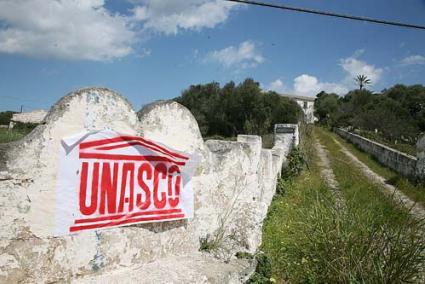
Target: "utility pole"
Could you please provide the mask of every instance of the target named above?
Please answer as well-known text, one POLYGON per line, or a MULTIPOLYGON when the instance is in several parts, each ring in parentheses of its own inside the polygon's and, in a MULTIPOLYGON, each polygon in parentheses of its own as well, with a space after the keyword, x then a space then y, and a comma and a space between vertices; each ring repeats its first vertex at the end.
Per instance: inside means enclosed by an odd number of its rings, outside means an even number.
POLYGON ((20 112, 21 114, 23 111, 23 105, 21 105, 20 112))

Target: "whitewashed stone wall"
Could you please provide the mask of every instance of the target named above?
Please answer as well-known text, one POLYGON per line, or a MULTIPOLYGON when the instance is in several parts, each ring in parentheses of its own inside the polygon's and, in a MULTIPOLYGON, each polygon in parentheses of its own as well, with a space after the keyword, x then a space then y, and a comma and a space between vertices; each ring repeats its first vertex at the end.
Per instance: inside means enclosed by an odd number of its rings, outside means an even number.
POLYGON ((299 128, 298 124, 275 124, 274 129, 274 142, 280 145, 285 144, 291 143, 291 139, 293 142, 294 146, 298 146, 300 141, 299 134, 299 128), (275 135, 278 134, 283 132, 287 132, 287 135, 275 135), (293 132, 292 134, 290 133, 293 132))
POLYGON ((425 171, 420 169, 425 167, 424 166, 420 166, 424 164, 423 150, 420 150, 423 143, 419 141, 417 149, 418 149, 417 157, 414 157, 405 153, 398 151, 380 143, 371 140, 341 128, 334 128, 335 133, 354 144, 365 152, 370 154, 382 164, 388 167, 403 176, 415 179, 418 177, 423 179, 425 171))
POLYGON ((425 182, 425 135, 418 140, 417 145, 417 159, 416 174, 422 182, 425 182))
POLYGON ((293 144, 293 139, 278 137, 275 147, 270 150, 261 149, 261 137, 240 135, 235 142, 211 140, 204 143, 195 119, 187 109, 175 102, 159 102, 146 106, 137 114, 123 97, 107 89, 93 88, 76 91, 66 96, 53 106, 42 125, 21 141, 0 147, 0 283, 24 283, 66 281, 86 283, 108 281, 114 283, 182 283, 230 283, 244 281, 254 269, 252 261, 234 258, 235 253, 241 251, 254 253, 260 244, 262 223, 275 191, 277 177, 293 144), (108 129, 132 135, 139 135, 165 144, 175 149, 201 155, 201 160, 193 180, 195 196, 195 217, 191 220, 177 221, 129 226, 81 233, 63 237, 52 237, 54 220, 58 156, 61 138, 87 130, 97 130, 108 129), (212 254, 199 252, 200 240, 214 241, 217 246, 212 254))
POLYGON ((19 113, 13 114, 12 118, 9 125, 9 128, 13 128, 16 122, 29 123, 41 123, 44 119, 48 113, 44 110, 35 110, 35 111, 19 113))

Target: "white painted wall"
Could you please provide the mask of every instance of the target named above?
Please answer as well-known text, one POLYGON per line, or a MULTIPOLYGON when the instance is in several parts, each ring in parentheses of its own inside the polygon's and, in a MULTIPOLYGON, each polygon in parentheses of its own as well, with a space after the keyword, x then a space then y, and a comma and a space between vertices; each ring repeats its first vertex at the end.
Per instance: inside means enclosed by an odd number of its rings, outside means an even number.
POLYGON ((314 101, 309 101, 297 99, 295 100, 302 109, 304 113, 305 122, 308 123, 313 123, 317 120, 316 119, 314 116, 314 101))
POLYGON ((36 111, 17 113, 13 114, 11 121, 10 120, 9 128, 13 128, 15 123, 17 122, 28 123, 41 123, 44 119, 48 113, 44 110, 34 110, 36 111))

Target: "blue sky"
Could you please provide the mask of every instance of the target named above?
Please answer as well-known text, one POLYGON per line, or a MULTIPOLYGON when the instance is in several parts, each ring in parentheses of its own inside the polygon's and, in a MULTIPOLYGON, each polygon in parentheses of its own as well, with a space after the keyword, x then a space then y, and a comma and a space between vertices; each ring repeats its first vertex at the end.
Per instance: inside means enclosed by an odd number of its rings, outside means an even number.
MULTIPOLYGON (((353 77, 359 74, 366 74, 374 84, 369 88, 377 92, 398 83, 411 84, 425 84, 425 31, 365 23, 244 5, 237 5, 219 0, 131 0, 127 1, 79 0, 56 1, 36 0, 0 0, 0 110, 17 110, 24 104, 24 110, 47 109, 61 97, 75 89, 91 86, 102 86, 110 88, 126 96, 137 111, 144 104, 160 99, 169 99, 180 95, 181 91, 193 84, 215 81, 225 83, 231 80, 238 82, 248 77, 254 78, 263 88, 288 93, 312 96, 322 90, 343 94, 354 87, 353 77)), ((425 25, 425 1, 421 0, 357 0, 309 0, 267 1, 295 6, 425 25)))

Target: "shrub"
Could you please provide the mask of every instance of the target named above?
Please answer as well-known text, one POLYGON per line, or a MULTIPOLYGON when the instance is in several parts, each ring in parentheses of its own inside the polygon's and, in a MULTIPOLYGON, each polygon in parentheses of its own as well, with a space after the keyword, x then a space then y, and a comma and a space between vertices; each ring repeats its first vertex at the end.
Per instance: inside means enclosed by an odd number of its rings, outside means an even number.
POLYGON ((282 178, 288 180, 299 175, 306 165, 303 153, 302 152, 299 148, 294 148, 290 153, 288 156, 288 162, 287 166, 282 169, 282 178))
POLYGON ((16 122, 14 125, 13 129, 14 129, 23 133, 28 133, 32 131, 38 124, 36 123, 28 123, 16 122))
POLYGON ((278 178, 277 182, 276 191, 276 195, 283 195, 285 192, 286 185, 286 181, 282 178, 278 178))
POLYGON ((271 260, 266 254, 262 253, 256 255, 257 265, 255 271, 248 281, 247 282, 247 283, 252 284, 266 284, 273 283, 271 276, 272 276, 272 267, 271 260))
POLYGON ((208 234, 206 237, 204 237, 200 238, 200 246, 199 251, 203 251, 210 252, 214 251, 218 249, 220 245, 220 241, 219 239, 208 234))

